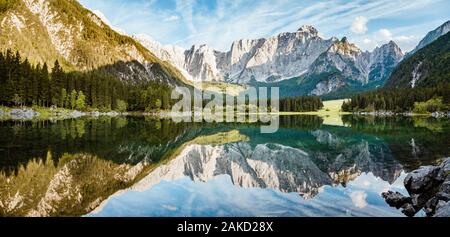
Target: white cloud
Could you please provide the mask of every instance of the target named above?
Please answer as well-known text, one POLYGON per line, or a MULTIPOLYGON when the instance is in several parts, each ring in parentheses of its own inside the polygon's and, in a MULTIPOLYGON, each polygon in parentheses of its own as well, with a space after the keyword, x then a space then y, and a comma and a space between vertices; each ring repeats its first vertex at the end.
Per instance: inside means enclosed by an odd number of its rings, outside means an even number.
POLYGON ((176 15, 173 15, 164 19, 165 22, 171 22, 176 21, 180 19, 180 17, 176 15))
POLYGON ((364 38, 366 39, 363 39, 363 43, 366 44, 371 44, 372 42, 372 40, 368 38, 364 38))
POLYGON ((384 41, 388 41, 392 39, 392 37, 393 37, 391 32, 387 29, 380 29, 377 33, 379 39, 384 41))
POLYGON ((415 39, 410 42, 401 44, 405 48, 415 47, 418 39, 423 37, 437 22, 443 22, 443 14, 428 13, 440 0, 433 1, 429 0, 410 1, 406 0, 388 0, 370 1, 360 0, 348 1, 344 0, 302 1, 276 0, 221 0, 205 7, 204 1, 192 0, 173 0, 176 4, 170 8, 160 3, 165 1, 157 1, 151 0, 130 2, 123 0, 112 1, 104 0, 78 0, 92 9, 99 9, 106 13, 114 25, 125 29, 131 34, 146 33, 164 44, 176 44, 184 48, 189 48, 193 44, 201 44, 205 43, 216 49, 224 51, 228 50, 233 41, 239 39, 268 37, 283 32, 292 32, 305 24, 313 25, 326 37, 338 36, 336 37, 348 36, 352 41, 360 44, 364 49, 371 50, 378 44, 377 34, 378 28, 368 27, 368 23, 379 24, 387 24, 382 27, 390 30, 393 38, 399 37, 399 41, 407 41, 408 35, 416 35, 415 39), (411 21, 414 26, 411 30, 404 30, 395 24, 398 20, 411 21), (409 19, 416 13, 430 15, 429 19, 425 22, 419 19, 409 19), (392 19, 389 23, 380 19, 392 19))
POLYGON ((368 205, 366 199, 368 195, 365 192, 361 191, 356 191, 351 193, 350 192, 350 197, 352 201, 353 204, 358 208, 363 208, 367 206, 368 205))
POLYGON ((400 35, 402 36, 395 37, 395 40, 399 42, 410 42, 416 40, 416 37, 414 36, 408 36, 400 35))
POLYGON ((355 18, 350 28, 351 31, 358 34, 363 34, 367 32, 368 30, 367 24, 369 20, 367 17, 361 16, 359 16, 355 18))
POLYGON ((408 50, 416 44, 418 37, 410 35, 397 35, 391 30, 384 28, 378 30, 363 37, 355 39, 356 44, 363 48, 368 50, 372 50, 376 47, 379 47, 391 41, 395 42, 401 47, 403 51, 408 50))

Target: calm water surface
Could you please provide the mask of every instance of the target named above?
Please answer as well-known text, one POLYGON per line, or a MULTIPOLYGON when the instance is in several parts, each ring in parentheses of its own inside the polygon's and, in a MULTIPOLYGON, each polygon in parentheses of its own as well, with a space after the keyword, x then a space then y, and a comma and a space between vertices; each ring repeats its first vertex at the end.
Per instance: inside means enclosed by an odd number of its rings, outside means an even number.
POLYGON ((343 116, 339 126, 327 124, 327 119, 313 116, 290 116, 280 118, 281 129, 276 134, 261 134, 259 124, 223 124, 175 123, 169 120, 139 117, 116 117, 84 118, 60 121, 19 122, 15 121, 0 121, 0 216, 234 216, 402 216, 398 210, 388 207, 380 195, 384 191, 393 190, 404 193, 403 180, 408 173, 422 165, 434 164, 444 157, 450 156, 450 121, 422 117, 406 118, 401 117, 385 118, 343 116))

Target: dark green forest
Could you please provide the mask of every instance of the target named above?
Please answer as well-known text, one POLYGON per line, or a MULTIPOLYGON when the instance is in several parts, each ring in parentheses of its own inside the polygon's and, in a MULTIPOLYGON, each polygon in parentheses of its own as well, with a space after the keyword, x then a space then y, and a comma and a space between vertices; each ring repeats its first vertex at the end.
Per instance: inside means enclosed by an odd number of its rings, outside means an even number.
POLYGON ((280 112, 306 112, 317 111, 323 108, 324 106, 320 97, 314 96, 300 96, 298 97, 293 97, 285 98, 280 100, 280 112))
POLYGON ((121 111, 147 111, 163 109, 169 109, 172 103, 170 99, 171 89, 168 85, 164 85, 156 82, 147 82, 133 83, 123 82, 107 72, 100 71, 80 72, 64 72, 58 61, 55 62, 50 71, 48 64, 32 66, 27 59, 22 59, 19 52, 13 53, 10 49, 5 52, 0 54, 0 104, 7 106, 40 106, 47 107, 54 106, 71 109, 108 111, 112 110, 121 111))
POLYGON ((448 105, 450 104, 450 84, 444 83, 434 87, 427 88, 403 89, 396 89, 392 88, 386 89, 385 88, 353 96, 350 101, 343 103, 342 110, 346 112, 366 112, 381 111, 404 112, 412 112, 420 106, 420 102, 425 103, 427 102, 432 103, 435 101, 439 101, 439 105, 434 106, 426 111, 417 111, 420 112, 424 112, 445 111, 449 109, 448 105))
POLYGON ((443 83, 450 83, 450 32, 435 41, 404 60, 398 65, 389 79, 386 83, 385 87, 390 88, 404 88, 411 87, 412 72, 415 72, 421 75, 415 86, 418 87, 433 87, 443 83))

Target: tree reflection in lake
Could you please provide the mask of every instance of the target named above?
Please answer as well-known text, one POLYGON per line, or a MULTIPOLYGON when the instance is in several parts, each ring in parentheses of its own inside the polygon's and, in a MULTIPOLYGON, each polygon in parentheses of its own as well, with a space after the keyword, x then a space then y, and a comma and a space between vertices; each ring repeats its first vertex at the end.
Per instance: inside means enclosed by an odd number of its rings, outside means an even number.
POLYGON ((267 215, 271 216, 398 215, 398 211, 388 209, 378 194, 392 187, 402 192, 401 178, 408 172, 420 165, 430 164, 441 158, 449 155, 448 121, 417 118, 367 118, 348 116, 342 118, 345 127, 324 125, 320 116, 288 116, 280 118, 280 131, 274 134, 260 134, 259 124, 232 124, 174 123, 170 121, 144 117, 90 118, 53 122, 20 122, 0 121, 0 216, 75 216, 84 215, 96 209, 98 215, 199 216, 267 215), (119 190, 122 195, 110 197, 119 190), (201 201, 206 203, 202 210, 201 201))

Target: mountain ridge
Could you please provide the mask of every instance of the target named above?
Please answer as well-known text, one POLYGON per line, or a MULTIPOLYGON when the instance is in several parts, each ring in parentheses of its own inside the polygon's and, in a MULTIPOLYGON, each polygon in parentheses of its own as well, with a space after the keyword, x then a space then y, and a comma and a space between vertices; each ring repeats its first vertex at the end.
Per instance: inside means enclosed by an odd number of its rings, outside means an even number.
POLYGON ((269 38, 251 39, 244 39, 233 41, 229 51, 223 52, 215 50, 206 45, 193 45, 190 49, 184 50, 178 47, 169 45, 165 46, 145 35, 137 35, 132 37, 152 51, 159 57, 175 65, 189 80, 197 82, 214 81, 243 84, 265 83, 269 85, 275 82, 282 85, 291 79, 301 77, 312 77, 301 80, 304 82, 309 81, 313 85, 294 95, 322 95, 338 91, 344 87, 363 87, 369 84, 368 88, 381 87, 394 68, 403 58, 403 53, 396 43, 392 41, 380 47, 375 48, 372 52, 364 52, 355 45, 350 43, 345 36, 340 42, 337 38, 323 39, 316 28, 306 25, 301 27, 295 32, 285 32, 269 38), (327 73, 329 78, 317 80, 317 76, 324 77, 327 73), (343 56, 346 60, 340 60, 343 56))
MULTIPOLYGON (((34 64, 41 64, 46 63, 51 66, 55 60, 59 61, 66 71, 89 71, 120 62, 126 63, 129 68, 136 68, 145 67, 144 74, 138 78, 149 80, 156 78, 163 78, 166 83, 174 85, 181 84, 184 79, 181 73, 173 66, 157 58, 154 54, 130 37, 118 33, 105 23, 95 14, 74 0, 15 0, 0 12, 0 50, 8 49, 17 50, 34 64), (154 75, 153 70, 154 65, 158 65, 164 70, 157 72, 162 75, 154 75)), ((123 80, 130 80, 134 77, 124 72, 120 72, 115 75, 123 80)))
POLYGON ((450 83, 450 70, 448 66, 450 63, 450 31, 436 40, 408 57, 407 59, 400 63, 386 83, 385 88, 405 88, 428 87, 437 86, 441 83, 450 83))

